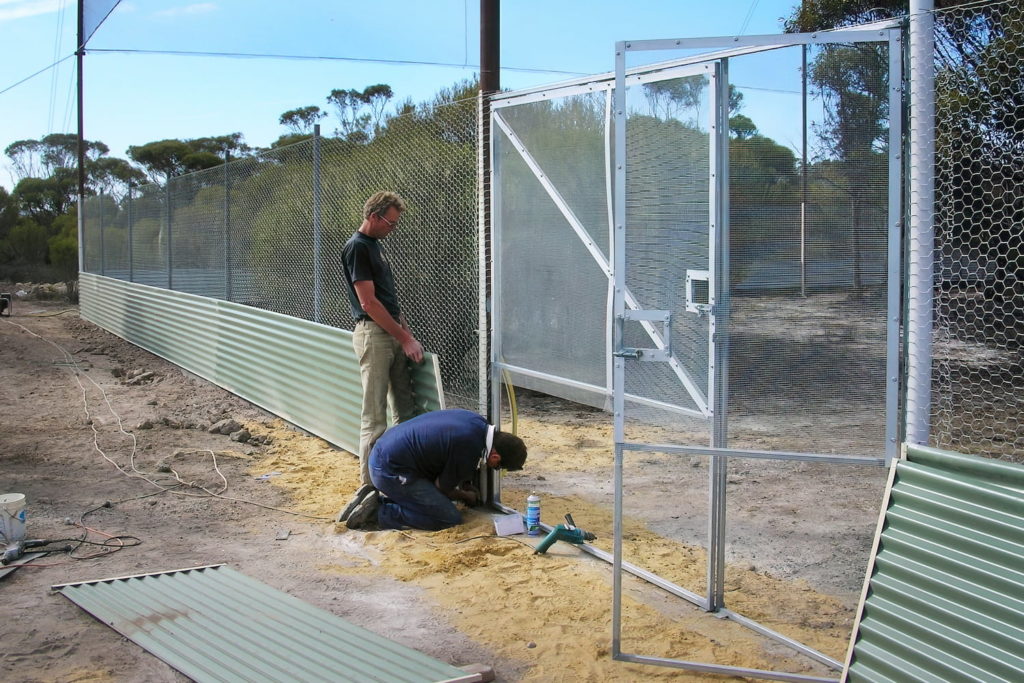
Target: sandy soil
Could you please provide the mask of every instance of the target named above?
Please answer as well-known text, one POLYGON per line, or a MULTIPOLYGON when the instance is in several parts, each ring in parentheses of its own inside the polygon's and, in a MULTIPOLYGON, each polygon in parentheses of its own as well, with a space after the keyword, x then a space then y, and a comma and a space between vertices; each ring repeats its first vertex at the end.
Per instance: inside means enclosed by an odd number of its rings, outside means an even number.
MULTIPOLYGON (((53 584, 222 563, 361 626, 457 666, 478 663, 491 665, 500 681, 560 681, 723 680, 717 676, 611 661, 611 566, 571 545, 557 542, 546 556, 531 553, 536 539, 494 536, 490 510, 468 510, 465 525, 442 532, 352 532, 332 521, 359 479, 356 459, 78 318, 77 311, 53 302, 17 302, 13 318, 0 318, 0 491, 27 495, 29 538, 106 540, 108 535, 133 537, 141 543, 109 553, 111 542, 51 554, 0 579, 0 681, 182 681, 184 677, 48 588, 53 584), (206 428, 227 416, 241 422, 270 445, 241 444, 206 428), (129 379, 140 371, 154 373, 140 382, 129 379), (274 540, 286 528, 288 540, 274 540)), ((729 473, 727 607, 838 659, 843 659, 886 475, 882 469, 732 460, 729 473)), ((596 547, 611 549, 612 445, 610 418, 601 412, 527 391, 517 395, 518 430, 532 450, 525 471, 504 475, 501 500, 519 509, 531 489, 541 494, 544 521, 554 524, 570 511, 578 525, 597 534, 596 547)), ((626 468, 624 558, 695 592, 704 588, 707 515, 707 463, 702 459, 641 452, 632 456, 626 468)), ((720 619, 629 575, 624 581, 622 650, 630 653, 828 676, 827 668, 730 620, 720 619)))

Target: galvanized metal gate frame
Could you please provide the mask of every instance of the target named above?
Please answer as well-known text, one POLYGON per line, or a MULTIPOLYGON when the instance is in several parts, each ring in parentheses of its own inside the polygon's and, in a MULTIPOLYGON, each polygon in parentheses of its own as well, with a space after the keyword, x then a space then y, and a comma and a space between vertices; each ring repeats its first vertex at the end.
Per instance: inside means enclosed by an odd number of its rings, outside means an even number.
MULTIPOLYGON (((605 163, 609 224, 609 245, 613 241, 612 215, 612 175, 609 171, 611 160, 611 111, 613 82, 608 75, 597 81, 583 84, 548 88, 542 91, 493 100, 492 105, 492 130, 500 130, 508 139, 540 185, 608 280, 608 320, 611 320, 612 294, 614 283, 611 264, 539 162, 502 115, 501 110, 512 106, 594 92, 603 92, 605 99, 605 163)), ((671 354, 669 336, 656 326, 663 316, 643 316, 638 298, 627 288, 623 294, 625 306, 631 311, 655 346, 655 350, 666 361, 696 407, 692 408, 653 401, 637 395, 629 395, 630 400, 678 413, 707 418, 712 413, 708 399, 695 380, 675 355, 671 354)), ((612 377, 612 349, 611 328, 609 324, 606 341, 607 353, 606 382, 604 387, 583 384, 572 380, 505 363, 502 359, 500 328, 492 330, 494 357, 492 368, 494 380, 504 370, 590 391, 610 397, 612 377)), ((639 84, 703 73, 703 67, 685 65, 661 69, 654 73, 630 74, 630 84, 639 84)), ((499 211, 492 211, 496 224, 494 253, 499 253, 501 234, 499 211)), ((493 273, 496 288, 501 279, 500 262, 495 258, 493 273)), ((492 302, 492 320, 499 320, 500 300, 492 302)), ((501 184, 495 181, 493 192, 495 204, 500 202, 501 184)), ((493 381, 494 390, 493 405, 498 405, 499 381, 493 381)), ((501 177, 498 171, 493 177, 501 177)))
POLYGON ((897 454, 899 316, 900 312, 901 146, 902 39, 897 24, 891 23, 868 30, 846 29, 826 33, 668 40, 623 41, 616 44, 614 100, 615 138, 613 260, 612 387, 615 451, 614 480, 613 614, 612 655, 614 659, 712 673, 730 674, 789 681, 831 681, 835 679, 626 653, 621 650, 622 620, 622 571, 626 566, 622 559, 623 460, 625 452, 644 451, 709 456, 709 523, 707 596, 679 594, 706 610, 713 611, 783 643, 839 672, 843 669, 842 663, 724 607, 726 467, 729 457, 811 461, 842 465, 888 465, 897 454), (728 200, 728 58, 768 49, 803 45, 859 42, 888 43, 890 77, 889 178, 887 280, 886 444, 884 458, 851 455, 729 449, 725 398, 727 394, 729 246, 728 200), (627 55, 632 52, 731 47, 732 49, 683 61, 706 63, 713 68, 712 90, 713 102, 712 186, 709 201, 710 295, 714 313, 711 334, 716 336, 709 388, 712 427, 710 448, 688 446, 629 442, 625 441, 625 372, 629 361, 622 346, 624 322, 638 317, 627 308, 625 271, 626 197, 627 55))
MULTIPOLYGON (((603 396, 610 405, 612 395, 613 267, 537 160, 501 114, 503 108, 589 93, 603 93, 605 100, 605 172, 608 212, 609 246, 614 244, 613 204, 612 141, 611 132, 614 74, 610 72, 591 77, 513 93, 496 95, 491 103, 492 204, 491 213, 493 224, 491 255, 500 254, 503 229, 500 210, 502 194, 500 160, 493 147, 500 131, 505 135, 609 281, 606 316, 606 386, 597 386, 507 363, 502 359, 501 298, 495 297, 490 301, 491 319, 491 358, 490 367, 491 405, 501 405, 501 389, 506 371, 559 384, 603 396)), ((677 358, 669 353, 669 341, 656 326, 657 319, 643 319, 643 313, 638 313, 641 326, 694 402, 696 409, 656 401, 629 394, 630 401, 685 415, 708 419, 712 411, 707 398, 677 358)), ((629 85, 636 85, 705 73, 705 66, 691 64, 691 60, 681 60, 677 63, 660 64, 656 69, 635 69, 628 74, 629 85)), ((705 602, 701 596, 634 564, 621 562, 621 568, 670 593, 704 606, 705 602)), ((483 493, 500 511, 516 512, 500 503, 500 479, 490 477, 481 483, 483 493)), ((496 256, 491 263, 492 292, 500 292, 503 273, 500 260, 496 256)), ((580 544, 581 550, 610 563, 614 560, 612 554, 587 544, 580 544)), ((632 311, 639 311, 640 303, 628 289, 622 293, 623 304, 632 311)), ((549 531, 551 526, 541 523, 542 528, 549 531)))

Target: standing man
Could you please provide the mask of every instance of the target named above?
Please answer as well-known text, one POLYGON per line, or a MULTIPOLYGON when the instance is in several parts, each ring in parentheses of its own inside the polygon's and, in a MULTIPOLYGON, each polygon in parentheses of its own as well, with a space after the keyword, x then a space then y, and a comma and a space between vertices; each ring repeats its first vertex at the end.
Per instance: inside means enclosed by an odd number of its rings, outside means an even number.
POLYGON ((452 500, 475 506, 480 500, 476 485, 482 468, 521 470, 527 457, 526 445, 518 436, 498 431, 478 414, 466 410, 454 409, 428 412, 388 429, 374 445, 370 458, 370 473, 374 487, 351 511, 345 520, 348 528, 357 529, 376 522, 381 529, 415 528, 434 531, 461 524, 462 517, 452 500))
POLYGON ((353 337, 353 347, 359 361, 362 389, 361 423, 359 449, 362 488, 357 494, 358 500, 372 488, 368 468, 370 450, 386 428, 387 408, 389 404, 397 424, 416 415, 408 364, 409 359, 419 364, 423 358, 423 348, 413 335, 400 309, 393 273, 382 253, 379 242, 393 231, 406 207, 403 199, 395 193, 382 191, 374 194, 364 203, 362 225, 347 242, 341 255, 353 316, 356 321, 353 337))

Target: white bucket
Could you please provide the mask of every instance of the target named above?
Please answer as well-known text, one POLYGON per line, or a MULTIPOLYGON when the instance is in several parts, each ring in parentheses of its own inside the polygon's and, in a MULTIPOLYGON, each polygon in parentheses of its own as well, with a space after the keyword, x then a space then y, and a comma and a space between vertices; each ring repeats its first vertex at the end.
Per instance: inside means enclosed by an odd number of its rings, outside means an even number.
POLYGON ((26 504, 25 494, 9 493, 0 495, 0 543, 12 544, 24 540, 25 536, 26 504))

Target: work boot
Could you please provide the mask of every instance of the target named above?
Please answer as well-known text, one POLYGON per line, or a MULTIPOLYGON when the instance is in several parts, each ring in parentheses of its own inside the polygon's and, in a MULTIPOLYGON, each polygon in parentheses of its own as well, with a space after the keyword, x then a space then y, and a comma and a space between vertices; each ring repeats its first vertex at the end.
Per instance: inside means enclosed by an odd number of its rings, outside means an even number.
POLYGON ((379 493, 374 489, 355 507, 346 519, 346 524, 349 529, 359 529, 371 522, 376 522, 376 514, 379 507, 379 493))
POLYGON ((336 519, 336 523, 341 523, 346 521, 352 512, 374 488, 371 484, 363 484, 356 492, 349 502, 339 513, 336 519))

